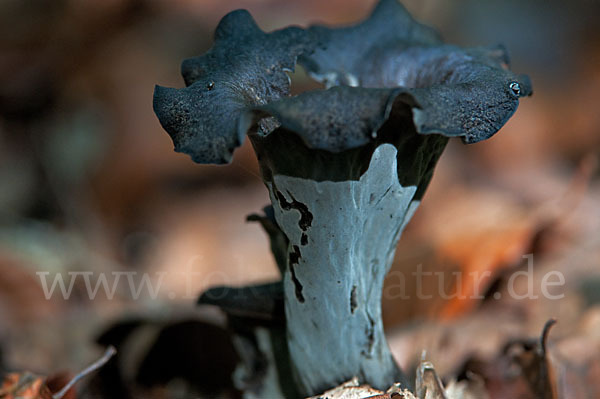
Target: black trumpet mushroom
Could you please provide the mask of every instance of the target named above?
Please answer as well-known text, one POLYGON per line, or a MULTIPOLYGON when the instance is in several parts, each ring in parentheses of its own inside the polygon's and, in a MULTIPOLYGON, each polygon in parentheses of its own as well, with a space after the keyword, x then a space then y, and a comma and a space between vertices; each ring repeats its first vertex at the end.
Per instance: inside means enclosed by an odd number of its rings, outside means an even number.
MULTIPOLYGON (((382 287, 401 234, 420 202, 449 138, 458 137, 467 145, 492 137, 516 111, 520 98, 533 94, 529 77, 510 72, 507 51, 501 46, 465 48, 443 43, 436 31, 414 20, 397 0, 381 0, 368 19, 354 26, 338 28, 315 26, 304 29, 295 26, 264 34, 245 10, 234 11, 223 18, 216 29, 214 45, 206 54, 183 61, 184 89, 156 87, 153 106, 161 124, 173 139, 176 151, 188 154, 196 163, 228 163, 246 135, 253 145, 272 204, 270 216, 256 217, 266 228, 283 277, 278 289, 243 291, 260 292, 258 305, 251 305, 251 298, 235 302, 239 289, 225 299, 227 310, 253 308, 253 320, 257 309, 283 309, 280 327, 291 378, 299 395, 314 395, 357 376, 360 381, 382 389, 398 381, 407 382, 390 353, 383 331, 381 312, 382 287), (287 74, 299 62, 313 79, 323 83, 326 88, 290 96, 290 80, 287 74), (281 292, 270 302, 263 293, 281 292)), ((255 396, 262 389, 253 385, 255 396)))

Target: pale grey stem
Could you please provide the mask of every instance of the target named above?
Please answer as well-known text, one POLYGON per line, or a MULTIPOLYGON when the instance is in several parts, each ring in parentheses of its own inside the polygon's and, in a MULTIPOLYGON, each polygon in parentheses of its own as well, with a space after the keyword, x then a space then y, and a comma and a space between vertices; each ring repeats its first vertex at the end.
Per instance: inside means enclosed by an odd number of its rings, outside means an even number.
POLYGON ((275 174, 272 182, 267 183, 278 224, 289 240, 288 264, 283 277, 288 344, 293 371, 302 394, 315 394, 357 376, 361 382, 365 382, 376 388, 385 389, 402 377, 385 339, 381 315, 381 297, 384 279, 392 263, 394 252, 402 230, 419 203, 414 198, 417 186, 401 187, 397 172, 396 147, 385 143, 375 150, 368 169, 359 180, 335 182, 329 181, 317 181, 275 174))

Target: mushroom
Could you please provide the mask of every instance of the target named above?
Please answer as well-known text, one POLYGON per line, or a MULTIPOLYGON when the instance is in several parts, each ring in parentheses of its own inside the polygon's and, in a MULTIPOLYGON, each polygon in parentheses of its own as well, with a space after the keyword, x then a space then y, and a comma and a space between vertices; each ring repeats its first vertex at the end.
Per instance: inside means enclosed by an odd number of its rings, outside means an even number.
POLYGON ((311 396, 355 377, 379 390, 406 379, 394 361, 385 339, 381 316, 381 292, 400 235, 420 202, 449 137, 460 137, 464 143, 474 143, 493 136, 515 112, 520 98, 532 94, 529 78, 510 72, 507 51, 501 46, 465 48, 444 44, 434 30, 415 21, 397 0, 381 0, 367 20, 354 26, 339 28, 316 26, 305 29, 291 27, 266 34, 259 29, 246 11, 234 11, 223 18, 216 29, 214 46, 204 55, 184 61, 182 71, 187 87, 180 89, 156 87, 153 107, 164 129, 172 136, 176 151, 184 152, 200 163, 228 163, 235 148, 248 136, 256 152, 272 204, 272 220, 263 222, 269 226, 273 249, 282 271, 283 301, 287 347, 292 374, 299 394, 311 396), (296 61, 327 88, 289 96, 290 82, 286 72, 294 69, 296 61))

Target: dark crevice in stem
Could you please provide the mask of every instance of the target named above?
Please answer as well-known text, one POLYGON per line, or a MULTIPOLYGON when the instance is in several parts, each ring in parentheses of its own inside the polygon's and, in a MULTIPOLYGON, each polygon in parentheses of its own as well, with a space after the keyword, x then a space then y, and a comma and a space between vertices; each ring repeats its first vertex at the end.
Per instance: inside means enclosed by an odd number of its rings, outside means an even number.
POLYGON ((350 302, 350 310, 353 315, 358 305, 357 303, 357 299, 356 294, 357 287, 358 286, 354 285, 351 291, 350 302))
POLYGON ((288 192, 288 193, 292 201, 288 201, 285 197, 281 192, 276 190, 275 193, 278 200, 282 209, 288 211, 294 209, 298 211, 301 216, 298 225, 302 231, 306 231, 311 225, 313 220, 313 216, 306 205, 298 201, 288 192))
POLYGON ((304 232, 301 236, 301 245, 305 246, 306 245, 308 244, 308 237, 304 232))
POLYGON ((299 302, 304 303, 305 299, 302 293, 303 287, 296 275, 295 270, 296 265, 298 264, 301 257, 301 253, 297 245, 293 245, 293 251, 289 255, 289 265, 291 277, 295 287, 295 295, 299 302))
POLYGON ((369 325, 365 331, 367 340, 366 349, 361 352, 367 358, 372 358, 373 354, 372 354, 375 342, 375 322, 367 312, 367 316, 369 321, 369 325))

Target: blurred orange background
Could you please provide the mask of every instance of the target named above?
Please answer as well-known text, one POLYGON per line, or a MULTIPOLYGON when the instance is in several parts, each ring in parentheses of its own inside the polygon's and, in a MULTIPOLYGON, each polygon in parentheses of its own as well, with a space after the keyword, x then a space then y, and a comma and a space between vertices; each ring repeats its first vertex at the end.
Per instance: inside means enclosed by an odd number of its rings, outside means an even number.
MULTIPOLYGON (((295 24, 349 24, 365 17, 375 2, 359 0, 301 1, 267 0, 4 0, 0 5, 0 340, 6 368, 47 371, 84 364, 97 349, 92 343, 98 333, 116 319, 130 315, 164 318, 193 313, 195 297, 207 287, 220 284, 236 285, 279 278, 266 237, 258 225, 245 222, 245 217, 268 204, 268 195, 259 176, 256 160, 248 143, 235 153, 233 164, 224 167, 196 165, 185 155, 175 153, 170 139, 160 126, 152 110, 153 85, 183 87, 178 68, 182 59, 201 54, 211 46, 213 29, 224 14, 236 8, 247 8, 264 31, 295 24), (72 299, 45 298, 36 271, 54 274, 72 271, 166 273, 157 299, 144 295, 136 301, 120 288, 112 300, 100 294, 92 301, 85 297, 83 283, 77 282, 72 299)), ((393 270, 408 272, 420 263, 430 270, 491 271, 487 295, 503 290, 503 274, 524 266, 522 255, 534 253, 536 270, 560 270, 566 275, 565 298, 556 302, 530 302, 515 313, 515 303, 502 305, 511 311, 507 328, 525 334, 536 334, 547 317, 559 315, 558 336, 571 334, 584 311, 600 302, 595 290, 600 288, 600 182, 596 164, 600 146, 600 2, 549 0, 406 0, 402 2, 420 21, 437 28, 448 42, 468 46, 503 43, 511 53, 513 71, 530 74, 535 95, 522 101, 516 114, 493 139, 469 147, 453 141, 439 163, 427 195, 401 240, 393 270), (583 282, 598 284, 586 291, 583 282)), ((434 299, 426 301, 403 300, 384 293, 384 317, 394 351, 403 365, 411 364, 420 350, 427 347, 442 371, 453 368, 445 363, 440 340, 454 320, 484 311, 504 315, 496 303, 434 299)), ((314 87, 300 67, 292 77, 295 92, 314 87)), ((498 343, 491 338, 487 344, 496 349, 498 343)))

